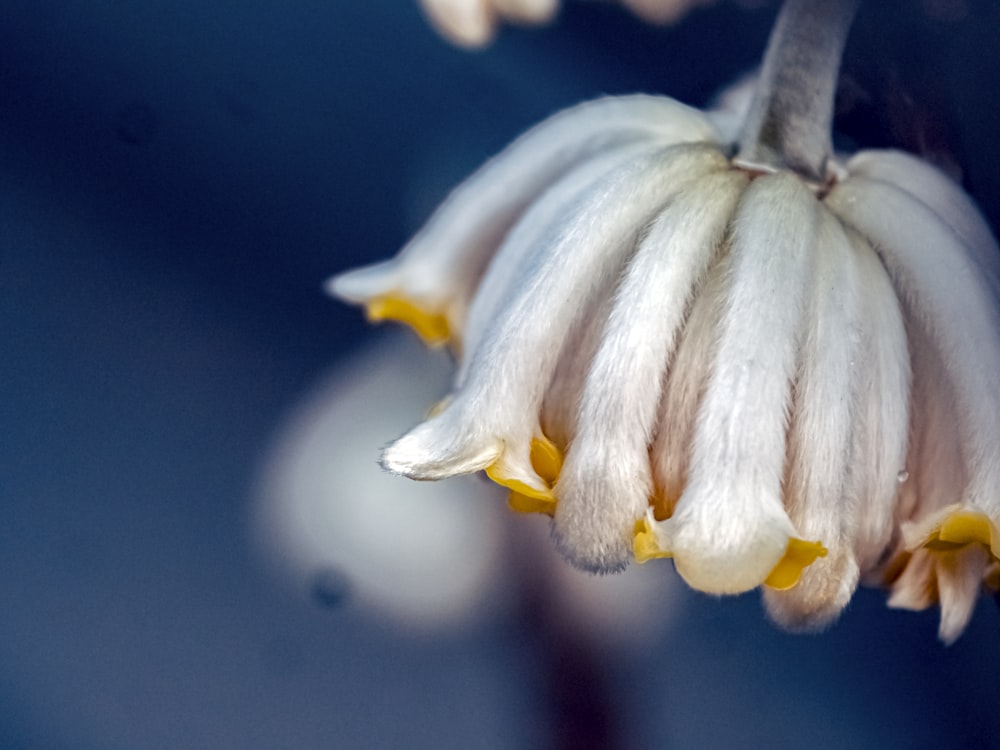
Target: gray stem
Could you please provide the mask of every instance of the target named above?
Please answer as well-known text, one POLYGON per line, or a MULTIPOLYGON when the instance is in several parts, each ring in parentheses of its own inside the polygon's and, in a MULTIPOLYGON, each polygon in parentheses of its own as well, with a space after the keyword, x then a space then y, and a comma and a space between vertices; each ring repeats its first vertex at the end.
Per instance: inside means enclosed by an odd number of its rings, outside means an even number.
POLYGON ((843 49, 860 0, 785 0, 769 40, 756 92, 741 134, 737 159, 748 164, 781 169, 789 169, 818 182, 825 182, 827 162, 833 153, 831 135, 835 94, 843 49))

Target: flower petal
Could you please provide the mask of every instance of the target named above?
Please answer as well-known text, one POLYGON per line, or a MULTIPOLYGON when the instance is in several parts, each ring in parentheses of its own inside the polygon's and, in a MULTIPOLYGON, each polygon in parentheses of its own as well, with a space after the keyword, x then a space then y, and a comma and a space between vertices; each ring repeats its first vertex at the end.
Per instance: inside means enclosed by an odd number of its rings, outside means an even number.
POLYGON ((634 524, 647 507, 652 488, 648 449, 657 416, 661 383, 693 290, 704 275, 715 255, 748 178, 738 171, 727 171, 705 177, 675 199, 653 223, 630 262, 615 295, 615 300, 583 391, 578 427, 556 490, 559 501, 555 513, 554 537, 559 548, 574 566, 601 572, 624 567, 629 558, 634 524))
POLYGON ((910 318, 906 321, 911 360, 912 381, 911 388, 910 439, 906 460, 905 480, 901 484, 895 515, 898 523, 926 517, 962 498, 969 483, 969 470, 962 446, 961 412, 941 354, 920 323, 910 318))
MULTIPOLYGON (((930 345, 936 350, 954 394, 963 458, 969 473, 966 501, 983 508, 993 519, 1000 519, 1000 405, 996 400, 1000 389, 1000 315, 997 298, 963 243, 929 208, 903 191, 886 183, 853 177, 834 188, 826 199, 842 218, 868 237, 878 250, 903 303, 909 322, 925 334, 930 345)), ((1000 257, 991 260, 991 267, 996 267, 1000 257)))
POLYGON ((848 604, 860 576, 851 538, 851 518, 854 510, 846 501, 846 481, 851 469, 853 430, 856 418, 860 372, 869 363, 858 363, 862 323, 861 284, 853 250, 845 233, 830 211, 821 211, 815 245, 816 267, 809 293, 806 329, 801 343, 788 440, 784 493, 785 507, 798 532, 809 538, 822 538, 830 554, 804 571, 799 584, 787 590, 764 590, 764 600, 771 617, 785 628, 814 631, 827 625, 848 604))
POLYGON ((998 282, 997 265, 998 247, 988 225, 969 195, 950 177, 925 160, 904 152, 892 150, 865 150, 848 160, 846 167, 849 174, 891 184, 924 204, 946 225, 953 230, 960 240, 977 259, 981 268, 995 286, 998 282))
POLYGON ((509 507, 516 512, 525 513, 539 513, 550 516, 554 515, 556 504, 555 496, 551 489, 557 481, 563 464, 563 456, 559 449, 545 436, 532 439, 530 447, 530 459, 532 467, 537 476, 545 483, 547 491, 541 492, 516 480, 508 481, 506 477, 499 475, 493 467, 487 469, 488 476, 495 482, 511 489, 508 501, 509 507))
POLYGON ((938 600, 935 566, 936 557, 926 549, 919 549, 910 555, 901 573, 891 585, 891 593, 887 601, 887 606, 894 609, 904 609, 912 611, 920 611, 934 605, 938 600))
MULTIPOLYGON (((696 110, 664 97, 636 95, 602 98, 561 111, 525 133, 455 189, 418 233, 393 260, 341 274, 327 282, 329 292, 351 303, 369 305, 369 318, 390 317, 393 310, 406 310, 398 319, 409 324, 426 320, 436 321, 432 329, 461 341, 466 311, 485 268, 512 227, 551 185, 589 159, 620 147, 645 143, 656 145, 714 141, 716 132, 710 121, 696 110)), ((440 333, 430 337, 431 343, 441 344, 440 333)))
MULTIPOLYGON (((784 555, 764 581, 768 593, 783 592, 789 591, 798 586, 803 575, 808 573, 807 568, 819 559, 827 557, 829 551, 819 542, 809 542, 794 537, 789 539, 784 555)), ((797 625, 802 628, 803 624, 800 618, 797 625)))
MULTIPOLYGON (((912 321, 908 321, 908 334, 911 351, 912 372, 910 428, 910 438, 903 481, 899 483, 899 493, 895 515, 905 534, 896 540, 885 571, 875 570, 871 576, 877 583, 877 576, 886 574, 891 583, 890 607, 917 610, 924 609, 938 602, 938 567, 939 553, 921 546, 928 538, 938 515, 955 507, 954 500, 963 496, 969 481, 969 471, 962 452, 959 410, 940 353, 933 345, 925 331, 912 321), (919 528, 908 521, 913 518, 926 519, 919 528), (902 568, 894 578, 893 571, 902 568)), ((950 614, 950 623, 957 620, 950 614)))
POLYGON ((661 403, 657 430, 650 453, 655 488, 654 501, 654 514, 657 520, 664 520, 670 516, 686 485, 697 413, 709 380, 718 340, 717 331, 721 323, 731 277, 728 240, 701 288, 697 290, 674 357, 670 365, 661 403))
POLYGON ((921 547, 939 551, 951 551, 971 545, 980 545, 990 552, 993 558, 1000 561, 1000 526, 985 513, 976 508, 962 504, 954 504, 945 507, 933 514, 916 522, 904 524, 902 529, 906 546, 910 549, 921 547))
POLYGON ((894 528, 895 512, 901 484, 909 479, 906 460, 909 441, 910 399, 911 390, 910 357, 901 310, 888 276, 873 248, 852 230, 848 230, 861 285, 862 322, 860 349, 855 362, 859 370, 858 399, 845 500, 850 507, 851 530, 856 558, 863 575, 880 563, 891 540, 894 528))
MULTIPOLYGON (((809 542, 793 537, 788 540, 784 554, 762 583, 771 589, 784 592, 797 585, 804 571, 818 559, 827 556, 827 549, 820 542, 809 542)), ((674 553, 663 547, 662 530, 657 524, 654 509, 650 507, 644 517, 637 522, 634 529, 633 550, 636 561, 641 564, 653 559, 672 558, 674 553)))
POLYGON ((781 485, 785 451, 786 414, 806 304, 805 294, 812 272, 818 203, 810 191, 791 175, 779 173, 758 178, 748 188, 737 212, 731 250, 732 280, 713 370, 698 416, 688 485, 670 518, 655 528, 663 549, 673 552, 677 572, 693 587, 712 593, 738 593, 761 585, 785 554, 789 540, 797 534, 782 505, 781 485))
MULTIPOLYGON (((613 173, 615 169, 641 157, 650 158, 664 148, 663 142, 644 141, 610 148, 569 171, 545 191, 525 212, 508 234, 484 274, 469 309, 464 328, 463 353, 475 352, 484 335, 512 294, 517 294, 517 285, 528 267, 536 263, 536 255, 553 241, 561 226, 573 219, 580 209, 580 203, 593 192, 595 185, 613 173)), ((462 356, 455 382, 460 385, 464 382, 472 357, 462 356)))
POLYGON ((497 473, 543 492, 547 488, 530 464, 530 440, 537 436, 540 405, 556 365, 562 338, 593 306, 594 295, 618 272, 643 228, 671 197, 707 172, 726 168, 725 158, 715 148, 697 145, 671 147, 654 157, 642 156, 625 165, 592 189, 577 214, 524 269, 517 288, 487 329, 482 342, 473 353, 467 377, 444 411, 387 448, 383 460, 388 468, 412 476, 425 477, 423 466, 444 468, 453 463, 456 473, 482 469, 496 461, 500 463, 497 473))
MULTIPOLYGON (((462 414, 446 407, 443 411, 422 423, 386 448, 381 459, 381 464, 386 470, 418 480, 434 480, 479 471, 494 463, 504 453, 504 443, 498 436, 479 435, 476 441, 468 437, 468 425, 462 422, 462 414)), ((538 490, 543 491, 545 485, 539 481, 538 490)))
POLYGON ((971 618, 980 594, 981 584, 989 562, 989 556, 982 547, 970 547, 954 552, 936 555, 937 586, 941 605, 941 618, 938 631, 940 640, 947 645, 951 644, 961 635, 971 618))
POLYGON ((613 277, 607 280, 606 286, 595 295, 595 305, 584 318, 577 321, 565 337, 554 373, 546 391, 541 409, 540 420, 543 432, 564 450, 569 446, 576 432, 580 400, 588 372, 601 340, 614 297, 614 289, 618 279, 613 277))

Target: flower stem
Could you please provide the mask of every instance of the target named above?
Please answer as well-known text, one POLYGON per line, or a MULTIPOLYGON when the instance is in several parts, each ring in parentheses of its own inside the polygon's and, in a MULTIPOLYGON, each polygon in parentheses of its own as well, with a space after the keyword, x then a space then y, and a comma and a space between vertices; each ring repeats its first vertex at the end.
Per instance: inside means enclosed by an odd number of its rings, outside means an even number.
POLYGON ((832 154, 832 127, 834 100, 843 49, 860 0, 785 0, 770 37, 756 91, 740 139, 737 160, 751 166, 791 170, 822 184, 827 178, 827 163, 832 154))

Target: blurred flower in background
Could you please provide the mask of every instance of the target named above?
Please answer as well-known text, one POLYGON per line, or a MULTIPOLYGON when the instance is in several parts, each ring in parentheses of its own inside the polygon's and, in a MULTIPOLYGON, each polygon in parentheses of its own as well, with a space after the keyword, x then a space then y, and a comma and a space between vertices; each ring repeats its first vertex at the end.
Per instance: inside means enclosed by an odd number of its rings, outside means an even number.
POLYGON ((892 586, 892 605, 917 609, 941 602, 941 638, 950 644, 965 629, 982 587, 1000 567, 1000 346, 1000 251, 974 204, 942 172, 902 152, 832 153, 833 111, 842 55, 857 0, 786 0, 777 20, 758 79, 735 90, 754 93, 748 109, 723 103, 747 114, 734 140, 716 128, 713 118, 662 96, 607 97, 565 110, 530 130, 456 189, 396 259, 334 277, 332 292, 364 307, 370 320, 402 320, 432 346, 448 344, 460 360, 453 390, 425 421, 384 449, 384 467, 412 479, 433 480, 481 471, 511 491, 511 507, 551 515, 555 544, 574 566, 596 573, 620 572, 632 558, 670 557, 687 583, 710 594, 735 594, 766 585, 765 604, 774 620, 792 629, 818 630, 838 618, 862 578, 892 586))
POLYGON ((339 579, 352 604, 391 615, 408 624, 434 626, 473 616, 490 617, 487 592, 496 586, 495 569, 501 553, 502 518, 495 503, 477 502, 487 489, 474 479, 466 478, 437 495, 429 484, 404 484, 377 468, 372 447, 405 424, 407 414, 439 397, 447 368, 441 358, 414 359, 413 344, 392 336, 392 349, 384 342, 374 343, 342 366, 295 410, 276 447, 263 483, 258 521, 260 539, 304 591, 313 586, 317 595, 336 595, 329 587, 339 579))
MULTIPOLYGON (((505 22, 530 25, 543 24, 551 21, 559 10, 560 0, 419 0, 433 25, 446 37, 458 45, 469 47, 478 47, 489 43, 494 37, 500 23, 505 22)), ((698 7, 710 5, 717 0, 589 0, 596 2, 619 2, 647 22, 658 24, 668 24, 677 22, 688 12, 698 7)), ((742 0, 746 4, 760 4, 767 0, 742 0)))
POLYGON ((427 357, 410 335, 396 333, 380 336, 337 369, 291 415, 264 468, 255 520, 258 542, 294 586, 332 607, 347 604, 406 628, 452 630, 511 616, 528 589, 543 591, 548 616, 559 620, 558 627, 578 633, 576 637, 629 649, 662 634, 684 603, 675 599, 676 582, 662 577, 651 567, 634 569, 624 576, 592 577, 573 569, 552 550, 539 519, 517 518, 504 509, 504 494, 489 482, 467 477, 443 486, 409 482, 382 470, 375 461, 375 448, 385 435, 401 432, 420 414, 415 405, 434 403, 447 388, 450 367, 443 355, 427 357))

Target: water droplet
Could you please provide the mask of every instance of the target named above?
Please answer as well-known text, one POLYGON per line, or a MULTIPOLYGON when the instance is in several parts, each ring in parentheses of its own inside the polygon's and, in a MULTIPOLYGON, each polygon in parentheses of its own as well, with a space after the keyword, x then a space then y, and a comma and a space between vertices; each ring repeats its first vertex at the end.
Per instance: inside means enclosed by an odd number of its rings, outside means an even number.
POLYGON ((907 470, 903 470, 898 473, 897 478, 898 483, 904 483, 909 478, 909 474, 907 470))

